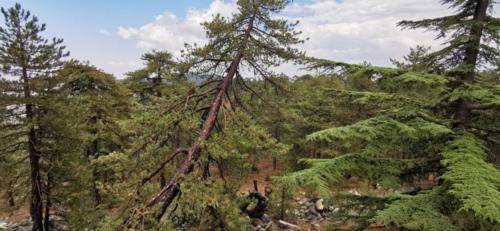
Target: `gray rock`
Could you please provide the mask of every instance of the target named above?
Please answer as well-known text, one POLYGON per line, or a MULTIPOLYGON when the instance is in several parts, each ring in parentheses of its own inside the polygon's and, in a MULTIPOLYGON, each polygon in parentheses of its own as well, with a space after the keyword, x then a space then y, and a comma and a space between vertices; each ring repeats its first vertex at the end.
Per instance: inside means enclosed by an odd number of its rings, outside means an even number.
POLYGON ((294 215, 297 216, 298 216, 302 213, 298 210, 296 208, 294 211, 294 215))
POLYGON ((317 211, 315 206, 313 205, 312 205, 308 207, 308 213, 315 216, 320 216, 320 213, 317 211))
POLYGON ((31 231, 32 227, 32 221, 29 219, 25 219, 20 222, 20 223, 10 226, 10 230, 13 231, 31 231))
MULTIPOLYGON (((50 216, 50 226, 51 230, 56 231, 65 231, 69 230, 69 228, 64 218, 59 216, 50 216)), ((31 219, 25 219, 20 222, 9 227, 9 231, 31 231, 33 223, 32 223, 31 219)))
POLYGON ((270 230, 272 225, 274 224, 272 223, 274 222, 270 221, 264 226, 262 227, 266 230, 270 230))
POLYGON ((0 221, 0 230, 6 230, 8 226, 8 223, 3 221, 0 221))
POLYGON ((354 210, 349 210, 348 213, 349 216, 359 216, 359 215, 358 211, 354 210))
POLYGON ((321 230, 321 226, 320 225, 316 223, 312 223, 311 225, 311 229, 309 230, 314 231, 320 231, 321 230))
POLYGON ((315 203, 315 209, 320 212, 324 210, 325 208, 323 204, 323 199, 318 199, 315 203))
POLYGON ((251 219, 251 222, 250 222, 253 227, 260 227, 261 223, 262 224, 264 223, 259 219, 251 219))
POLYGON ((358 196, 362 195, 357 191, 358 190, 352 189, 348 191, 350 194, 354 194, 354 195, 358 196))

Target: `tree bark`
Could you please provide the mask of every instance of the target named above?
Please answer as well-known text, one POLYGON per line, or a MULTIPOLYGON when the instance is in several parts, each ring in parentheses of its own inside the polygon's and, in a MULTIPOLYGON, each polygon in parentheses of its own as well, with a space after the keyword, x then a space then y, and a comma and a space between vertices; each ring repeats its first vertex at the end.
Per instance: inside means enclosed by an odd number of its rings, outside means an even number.
MULTIPOLYGON (((476 8, 474 14, 472 21, 473 21, 473 25, 471 26, 470 33, 471 39, 468 43, 465 52, 464 64, 466 65, 467 71, 461 76, 461 80, 462 84, 467 83, 473 83, 475 76, 475 68, 476 68, 480 50, 479 46, 480 46, 484 28, 484 23, 487 17, 488 5, 490 4, 490 0, 477 0, 476 8)), ((461 98, 455 103, 454 126, 456 128, 465 128, 470 119, 471 113, 471 103, 467 99, 461 98)))
POLYGON ((51 201, 51 195, 52 179, 52 175, 50 172, 50 168, 47 173, 47 178, 45 194, 46 200, 45 208, 44 225, 44 229, 45 231, 49 231, 50 229, 50 212, 52 204, 51 201))
POLYGON ((226 75, 219 87, 218 91, 211 102, 209 111, 202 125, 202 129, 198 138, 190 147, 186 149, 186 156, 176 173, 172 176, 168 184, 158 193, 148 201, 148 206, 151 206, 159 202, 162 202, 162 209, 168 208, 179 192, 179 182, 182 175, 188 174, 192 171, 195 164, 201 155, 202 143, 208 139, 216 123, 218 114, 224 98, 232 83, 232 81, 238 70, 239 65, 244 56, 244 52, 250 36, 250 34, 253 28, 256 15, 253 15, 250 19, 248 27, 246 30, 242 45, 235 56, 229 67, 226 75))
MULTIPOLYGON (((91 191, 92 199, 94 203, 95 207, 101 204, 101 196, 99 190, 97 186, 97 182, 99 178, 96 167, 92 165, 92 178, 91 191)), ((92 159, 93 159, 97 158, 98 154, 98 140, 93 140, 88 150, 88 157, 92 159)))
POLYGON ((15 202, 13 190, 12 190, 14 182, 12 181, 10 181, 8 185, 9 188, 7 190, 7 195, 8 205, 9 207, 13 207, 15 206, 15 202))
POLYGON ((28 138, 28 151, 30 166, 30 182, 31 186, 30 205, 30 213, 33 223, 32 231, 39 231, 43 230, 43 212, 42 189, 42 185, 40 165, 40 154, 36 147, 37 139, 35 127, 34 123, 35 113, 33 104, 29 100, 31 97, 31 89, 27 69, 23 66, 22 71, 23 87, 24 93, 24 97, 29 103, 25 104, 26 110, 26 115, 27 123, 29 127, 28 138))

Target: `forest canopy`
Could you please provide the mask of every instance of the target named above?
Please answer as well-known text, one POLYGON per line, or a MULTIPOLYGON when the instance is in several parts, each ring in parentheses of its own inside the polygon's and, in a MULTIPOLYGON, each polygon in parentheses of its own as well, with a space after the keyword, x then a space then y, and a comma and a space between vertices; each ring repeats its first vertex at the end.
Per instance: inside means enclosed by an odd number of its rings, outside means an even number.
POLYGON ((300 22, 290 21, 282 13, 290 7, 291 0, 237 0, 237 10, 227 17, 218 14, 202 24, 207 40, 205 44, 186 44, 184 50, 151 50, 140 57, 142 66, 119 79, 87 61, 73 59, 63 39, 46 37, 46 25, 19 4, 1 8, 3 18, 0 33, 0 230, 327 230, 500 230, 500 18, 495 17, 496 0, 441 0, 442 7, 453 9, 452 14, 434 18, 393 22, 403 30, 425 29, 444 42, 441 47, 408 47, 409 52, 402 60, 391 59, 392 66, 375 66, 367 62, 352 63, 309 56, 300 46, 308 41, 307 35, 296 29, 300 22), (305 74, 290 76, 277 72, 279 67, 292 64, 305 74))

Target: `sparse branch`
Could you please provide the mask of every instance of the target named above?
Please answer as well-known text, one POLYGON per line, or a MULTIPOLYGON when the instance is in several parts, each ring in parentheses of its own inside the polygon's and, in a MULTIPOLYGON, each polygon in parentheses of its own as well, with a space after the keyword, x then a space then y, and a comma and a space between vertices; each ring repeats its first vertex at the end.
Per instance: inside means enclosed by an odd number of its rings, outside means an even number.
POLYGON ((178 148, 180 149, 177 149, 161 163, 157 169, 151 173, 146 177, 142 179, 140 185, 139 183, 139 187, 141 187, 143 186, 161 171, 165 166, 167 164, 175 158, 178 154, 183 153, 187 153, 188 150, 183 148, 178 148))

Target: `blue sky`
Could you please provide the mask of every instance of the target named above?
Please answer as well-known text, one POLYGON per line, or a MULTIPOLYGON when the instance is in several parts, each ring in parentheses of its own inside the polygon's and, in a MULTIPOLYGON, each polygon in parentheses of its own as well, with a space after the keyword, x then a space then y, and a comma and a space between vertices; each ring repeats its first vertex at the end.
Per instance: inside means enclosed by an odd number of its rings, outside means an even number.
MULTIPOLYGON (((210 19, 210 15, 217 13, 228 15, 235 10, 234 0, 53 0, 0 0, 0 7, 11 7, 17 2, 39 17, 41 21, 47 24, 46 35, 63 38, 73 58, 89 61, 96 66, 121 78, 125 73, 141 66, 140 57, 142 53, 152 49, 165 49, 175 54, 181 50, 184 43, 204 42, 204 33, 199 25, 201 21, 210 19)), ((395 24, 400 20, 442 16, 450 12, 447 8, 440 5, 439 0, 295 0, 281 16, 301 22, 299 27, 310 40, 300 48, 313 56, 357 63, 367 61, 377 65, 390 65, 389 59, 403 56, 411 47, 419 44, 439 47, 439 41, 433 41, 433 34, 420 31, 401 31, 395 24)), ((293 75, 296 69, 285 65, 281 70, 286 73, 293 75)))
POLYGON ((200 9, 208 7, 212 0, 149 0, 145 1, 135 0, 24 0, 17 1, 10 0, 0 0, 0 7, 12 7, 16 2, 20 3, 23 7, 39 17, 40 21, 47 24, 47 35, 63 38, 67 47, 73 57, 86 60, 108 71, 120 76, 128 70, 120 67, 114 67, 107 65, 107 61, 123 58, 129 60, 138 59, 143 51, 135 46, 134 42, 103 35, 98 31, 103 30, 114 31, 120 26, 139 26, 150 21, 167 10, 183 17, 188 9, 200 9))

